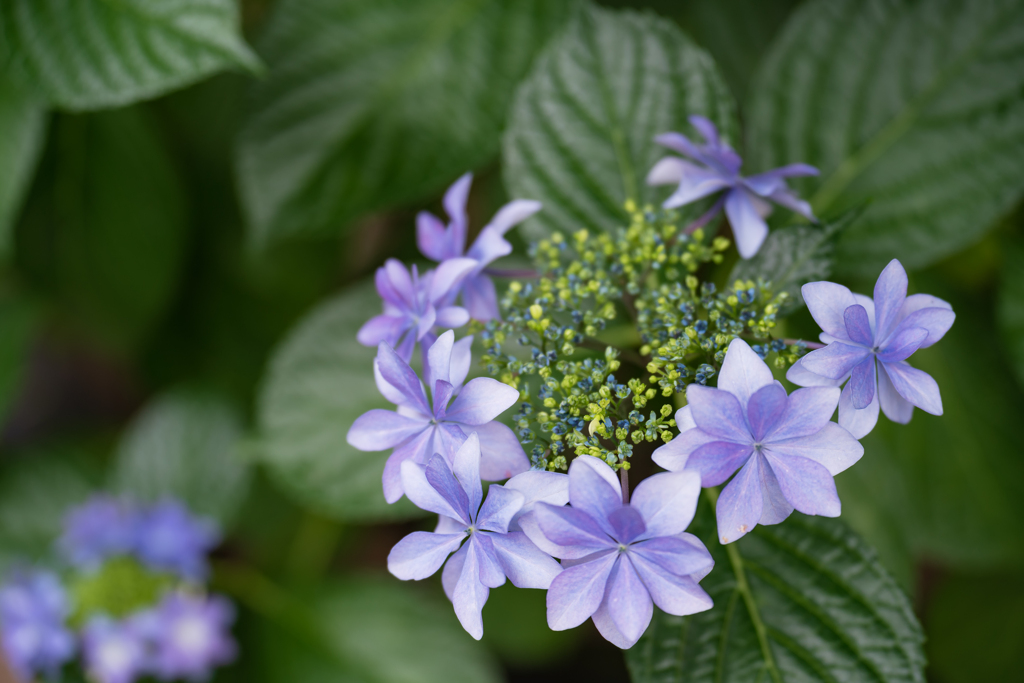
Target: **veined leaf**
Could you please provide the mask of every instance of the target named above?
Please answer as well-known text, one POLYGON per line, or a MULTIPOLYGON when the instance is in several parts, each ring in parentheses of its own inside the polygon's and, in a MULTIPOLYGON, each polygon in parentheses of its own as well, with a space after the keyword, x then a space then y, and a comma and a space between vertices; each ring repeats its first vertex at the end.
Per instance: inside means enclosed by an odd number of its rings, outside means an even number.
POLYGON ((278 5, 259 46, 271 69, 267 78, 254 87, 250 112, 238 146, 239 182, 254 244, 263 245, 295 233, 336 232, 352 219, 380 207, 421 199, 494 156, 514 87, 528 69, 538 49, 562 23, 575 3, 571 0, 285 0, 278 5))
POLYGON ((840 521, 794 514, 780 525, 759 527, 739 541, 724 547, 716 541, 714 513, 703 500, 692 531, 704 540, 716 561, 715 569, 700 583, 716 603, 711 610, 688 617, 671 616, 656 610, 651 626, 626 656, 634 683, 735 683, 815 681, 873 682, 925 682, 922 632, 908 600, 871 550, 840 521))
POLYGON ((223 69, 237 67, 258 70, 259 61, 243 41, 238 29, 237 0, 24 0, 5 0, 0 6, 0 38, 7 47, 0 45, 0 63, 5 56, 23 77, 62 109, 81 110, 120 106, 190 84, 223 69))
POLYGON ((671 131, 693 132, 686 118, 696 113, 714 120, 725 138, 736 140, 735 105, 710 57, 669 21, 650 14, 599 9, 591 6, 581 12, 563 34, 553 41, 517 93, 504 141, 503 175, 511 196, 541 200, 545 209, 524 225, 535 237, 553 230, 573 231, 583 228, 609 230, 629 224, 623 203, 630 198, 642 206, 666 195, 665 188, 650 188, 644 183, 650 168, 669 151, 653 142, 656 135, 671 131))
POLYGON ((839 268, 846 273, 872 276, 896 256, 910 269, 923 267, 977 240, 1019 198, 1024 187, 1024 3, 1020 0, 815 0, 798 9, 775 44, 754 84, 746 141, 752 168, 761 170, 801 160, 821 168, 822 177, 796 183, 820 215, 827 218, 868 200, 868 210, 839 241, 839 268))
POLYGON ((6 255, 11 249, 11 228, 29 185, 43 146, 45 134, 46 114, 44 105, 38 98, 10 79, 7 74, 0 70, 0 255, 6 255))

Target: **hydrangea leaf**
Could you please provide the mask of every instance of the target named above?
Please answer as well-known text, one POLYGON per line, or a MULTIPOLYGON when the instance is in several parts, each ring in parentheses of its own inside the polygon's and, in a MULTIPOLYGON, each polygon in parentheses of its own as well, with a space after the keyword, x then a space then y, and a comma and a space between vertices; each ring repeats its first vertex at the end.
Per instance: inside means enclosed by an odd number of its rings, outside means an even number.
POLYGON ((1019 0, 940 0, 932 3, 907 0, 813 0, 796 11, 770 51, 754 84, 746 134, 751 170, 761 170, 799 160, 819 167, 822 176, 793 184, 811 202, 818 215, 827 218, 869 200, 864 216, 839 239, 837 268, 844 273, 873 276, 894 256, 912 270, 933 263, 975 241, 1020 198, 1024 183, 1024 69, 1010 67, 1024 55, 1024 3, 1019 0))
POLYGON ((11 248, 11 228, 28 188, 42 148, 45 136, 46 112, 41 101, 12 80, 0 68, 0 256, 8 254, 11 248))
POLYGON ((1002 340, 1020 385, 1024 388, 1024 241, 1017 241, 1008 248, 1003 256, 997 314, 1002 340))
POLYGON ((241 193, 253 242, 260 246, 299 232, 336 232, 350 220, 375 209, 425 198, 468 170, 486 163, 494 156, 514 87, 530 66, 537 51, 566 18, 575 0, 286 0, 278 4, 258 48, 269 64, 268 78, 255 85, 237 153, 241 193))
POLYGON ((384 501, 381 478, 389 451, 364 453, 346 443, 346 435, 355 418, 372 408, 394 408, 377 391, 372 370, 376 349, 363 347, 354 338, 361 324, 380 311, 380 300, 370 282, 353 287, 317 308, 298 325, 274 354, 259 397, 258 414, 259 441, 255 449, 275 480, 295 499, 329 517, 340 520, 369 521, 410 517, 419 513, 405 498, 391 506, 384 501))
POLYGON ((584 228, 610 230, 629 224, 624 202, 630 198, 642 205, 662 200, 671 189, 647 187, 644 179, 652 166, 669 152, 652 140, 656 135, 670 131, 693 132, 686 117, 699 113, 716 122, 724 138, 736 141, 735 105, 711 58, 669 21, 650 14, 600 9, 589 5, 546 50, 516 95, 504 141, 503 175, 511 196, 541 200, 545 209, 523 225, 535 238, 553 230, 574 231, 584 228))
POLYGON ((259 61, 240 35, 237 0, 40 0, 6 0, 0 8, 0 61, 6 56, 26 81, 39 89, 54 105, 74 111, 121 106, 179 88, 227 68, 259 69, 259 61))
POLYGON ((668 616, 657 609, 649 630, 626 655, 634 683, 767 682, 839 680, 850 682, 924 683, 923 634, 907 598, 867 545, 838 520, 794 514, 781 525, 760 526, 736 543, 724 547, 716 541, 714 516, 706 501, 702 501, 692 531, 705 540, 717 563, 713 572, 701 582, 716 604, 711 610, 688 617, 668 616))
POLYGON ((142 501, 156 502, 169 497, 183 501, 193 513, 213 518, 228 525, 242 503, 249 486, 250 466, 241 456, 239 447, 242 430, 241 418, 234 406, 216 397, 197 393, 176 392, 159 396, 146 406, 128 427, 119 445, 112 475, 113 489, 142 501))

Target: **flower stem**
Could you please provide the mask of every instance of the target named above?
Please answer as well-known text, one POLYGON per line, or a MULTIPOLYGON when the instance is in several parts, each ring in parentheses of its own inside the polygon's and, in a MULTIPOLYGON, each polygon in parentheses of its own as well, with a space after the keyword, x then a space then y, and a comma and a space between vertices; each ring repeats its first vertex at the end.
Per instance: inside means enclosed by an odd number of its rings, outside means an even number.
MULTIPOLYGON (((737 582, 736 589, 743 599, 757 636, 765 666, 773 683, 783 683, 783 679, 775 661, 767 635, 767 631, 746 576, 743 560, 738 548, 736 541, 724 545, 737 582)), ((718 500, 718 490, 714 488, 706 488, 704 492, 714 511, 718 500)))
POLYGON ((725 195, 715 202, 707 211, 684 228, 683 234, 690 235, 698 229, 704 226, 721 211, 725 201, 725 195))
POLYGON ((803 340, 794 339, 790 339, 786 338, 781 340, 788 346, 796 344, 801 343, 805 344, 807 348, 812 349, 817 349, 824 348, 826 345, 822 343, 803 340))
POLYGON ((629 505, 629 491, 628 470, 624 467, 619 469, 619 474, 622 497, 622 501, 624 505, 629 505))

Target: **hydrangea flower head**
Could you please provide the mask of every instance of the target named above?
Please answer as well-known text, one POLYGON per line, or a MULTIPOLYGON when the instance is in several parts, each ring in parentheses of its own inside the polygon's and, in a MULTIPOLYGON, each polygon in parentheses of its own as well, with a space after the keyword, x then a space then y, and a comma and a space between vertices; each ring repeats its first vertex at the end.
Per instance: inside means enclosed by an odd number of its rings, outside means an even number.
POLYGON ((230 602, 218 596, 202 597, 178 592, 168 593, 156 608, 140 616, 139 623, 151 650, 149 668, 160 680, 203 680, 208 678, 214 668, 232 662, 237 653, 237 647, 229 631, 235 617, 234 609, 230 602))
POLYGON ((134 550, 139 559, 150 568, 160 571, 167 571, 193 581, 205 579, 208 573, 207 556, 221 539, 213 522, 193 516, 184 505, 176 501, 167 500, 139 512, 139 531, 134 550))
POLYGON ((874 288, 874 298, 852 293, 847 287, 829 282, 816 282, 803 285, 802 292, 810 312, 823 331, 821 339, 827 346, 809 353, 789 370, 786 378, 800 386, 839 385, 848 379, 839 403, 839 424, 859 439, 869 433, 877 423, 879 408, 894 422, 905 424, 910 421, 915 406, 933 415, 941 415, 943 411, 938 385, 930 375, 909 365, 906 361, 916 350, 930 346, 940 340, 953 324, 956 316, 947 302, 926 294, 907 295, 908 277, 899 260, 892 260, 881 273, 874 288))
POLYGON ((96 496, 68 513, 64 521, 63 533, 58 543, 62 551, 72 564, 78 567, 93 569, 99 566, 107 557, 129 554, 134 548, 138 535, 138 512, 131 504, 111 496, 96 496))
POLYGON ((38 674, 53 677, 63 664, 73 656, 75 649, 74 637, 65 624, 70 611, 66 594, 57 577, 49 571, 19 572, 0 590, 0 634, 7 659, 22 680, 33 680, 38 674))
POLYGON ((718 534, 722 543, 734 542, 760 524, 776 524, 787 518, 795 509, 807 514, 837 517, 841 508, 833 477, 859 460, 864 449, 850 433, 830 420, 840 398, 839 388, 822 386, 800 389, 787 396, 781 384, 775 381, 766 363, 741 339, 731 341, 718 380, 718 389, 692 384, 686 391, 689 405, 678 411, 676 419, 681 434, 654 453, 653 461, 670 471, 691 470, 698 472, 704 487, 719 486, 740 470, 724 489, 717 503, 718 534))
POLYGON ((384 468, 383 487, 386 500, 392 504, 403 496, 402 462, 408 460, 424 466, 433 454, 440 453, 450 460, 471 432, 478 432, 482 446, 481 476, 488 481, 503 480, 530 468, 527 457, 512 429, 494 420, 519 399, 519 391, 491 378, 474 378, 463 386, 470 367, 472 336, 455 343, 453 332, 449 330, 440 336, 425 354, 424 382, 400 356, 386 344, 380 344, 374 368, 379 389, 384 397, 399 407, 397 411, 377 409, 365 413, 354 422, 347 435, 348 443, 358 449, 368 451, 394 449, 384 468))
POLYGON ((375 274, 376 288, 384 303, 383 313, 370 319, 357 332, 357 340, 367 347, 385 343, 395 349, 404 360, 410 361, 417 342, 422 340, 426 347, 434 340, 433 327, 456 328, 466 324, 471 319, 466 309, 451 304, 459 284, 478 265, 475 260, 463 258, 447 259, 436 268, 420 276, 415 265, 409 270, 399 261, 390 258, 375 274))
POLYGON ((741 177, 742 159, 727 143, 720 139, 716 126, 709 120, 700 116, 690 116, 690 123, 705 138, 705 144, 696 144, 680 133, 667 133, 654 138, 658 143, 680 153, 692 161, 670 156, 660 160, 649 173, 647 181, 650 185, 678 184, 678 189, 662 204, 666 208, 676 208, 713 194, 724 193, 708 214, 717 213, 723 206, 732 227, 738 251, 743 258, 749 259, 757 253, 768 233, 768 227, 764 219, 771 211, 771 202, 784 206, 809 219, 815 220, 810 205, 801 199, 787 186, 786 177, 818 175, 818 170, 806 164, 792 164, 750 177, 741 177))
POLYGON ((452 293, 461 293, 463 302, 471 317, 483 321, 500 317, 494 283, 485 272, 485 268, 494 261, 511 253, 512 247, 503 236, 507 231, 541 209, 540 202, 529 200, 514 200, 501 208, 491 221, 481 231, 467 251, 466 247, 468 228, 467 201, 473 174, 467 173, 453 183, 444 196, 443 204, 449 219, 448 225, 429 212, 420 212, 417 217, 417 240, 420 251, 428 258, 440 262, 465 256, 476 261, 476 266, 452 293))
POLYGON ((686 615, 710 609, 713 601, 697 583, 712 569, 713 559, 698 538, 684 532, 695 514, 701 478, 694 472, 664 473, 648 477, 636 487, 631 504, 623 504, 616 474, 605 462, 585 454, 574 459, 569 470, 569 508, 541 502, 519 521, 526 534, 539 548, 563 560, 563 571, 554 578, 547 594, 547 619, 552 631, 572 628, 591 618, 603 636, 621 649, 632 647, 647 628, 652 617, 654 604, 669 614, 686 615))
POLYGON ((479 436, 473 432, 457 451, 451 464, 440 454, 433 455, 424 466, 407 460, 400 466, 405 494, 421 509, 437 513, 440 517, 435 532, 415 532, 407 536, 392 549, 388 559, 388 570, 401 580, 420 580, 431 576, 444 564, 442 583, 459 619, 466 631, 479 640, 484 632, 481 613, 491 589, 504 584, 507 577, 516 587, 547 589, 560 570, 558 563, 535 546, 522 531, 509 531, 509 525, 527 502, 527 496, 521 491, 495 484, 489 487, 487 498, 482 502, 479 436))
POLYGON ((146 642, 143 631, 137 619, 117 621, 104 617, 93 618, 86 626, 82 635, 84 665, 91 679, 101 683, 132 683, 147 672, 148 659, 146 642))

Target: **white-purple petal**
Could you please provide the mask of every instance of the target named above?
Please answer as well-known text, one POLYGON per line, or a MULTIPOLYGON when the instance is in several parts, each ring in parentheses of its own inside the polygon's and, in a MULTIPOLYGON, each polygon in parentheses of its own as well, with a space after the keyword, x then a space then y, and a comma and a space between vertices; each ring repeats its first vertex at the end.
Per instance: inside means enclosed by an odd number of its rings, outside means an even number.
POLYGON ((773 443, 777 441, 813 434, 819 431, 828 423, 836 409, 840 396, 840 388, 831 386, 816 386, 795 390, 788 398, 786 409, 774 427, 765 435, 764 443, 773 443))
POLYGON ((651 169, 646 178, 646 184, 654 186, 680 183, 685 173, 685 168, 688 163, 677 157, 670 156, 660 159, 651 169))
POLYGON ((481 442, 481 464, 480 474, 482 479, 488 481, 504 480, 528 470, 530 465, 522 446, 509 427, 496 421, 480 425, 463 425, 464 430, 477 432, 481 442))
POLYGON ((478 264, 474 259, 464 258, 452 258, 440 263, 429 279, 428 302, 437 303, 442 301, 458 288, 462 280, 477 268, 478 264))
POLYGON ((439 379, 447 382, 451 382, 450 371, 452 353, 454 342, 454 332, 449 330, 438 336, 433 344, 427 347, 423 377, 425 385, 432 388, 439 379))
POLYGON ((700 476, 696 471, 657 473, 639 482, 632 494, 630 505, 641 514, 646 526, 643 538, 653 538, 661 536, 673 536, 684 531, 688 527, 694 516, 701 488, 700 476))
POLYGON ((873 294, 873 300, 875 305, 876 331, 876 338, 880 341, 888 337, 896 323, 906 298, 908 278, 905 270, 898 260, 893 259, 882 272, 876 282, 873 294))
POLYGON ((446 412, 449 421, 475 426, 489 423, 519 400, 519 392, 506 384, 490 378, 481 377, 468 381, 446 412))
POLYGON ((374 409, 365 413, 355 420, 346 436, 346 441, 355 448, 365 451, 378 451, 397 447, 420 433, 429 426, 427 421, 410 418, 390 410, 374 409))
POLYGON ((522 532, 511 532, 506 534, 492 534, 490 538, 496 552, 498 561, 504 573, 515 586, 521 588, 548 589, 556 576, 562 571, 562 567, 550 556, 541 550, 522 532))
POLYGON ((404 463, 408 462, 423 463, 431 453, 435 430, 433 427, 429 427, 417 436, 395 449, 386 461, 382 477, 383 492, 386 502, 393 504, 401 498, 404 492, 401 470, 404 463))
POLYGON ((556 506, 561 506, 567 504, 569 499, 567 475, 561 473, 538 470, 530 470, 516 475, 506 482, 505 488, 518 491, 524 495, 523 505, 510 522, 509 527, 513 531, 518 529, 517 521, 519 517, 532 511, 536 503, 543 502, 556 506))
POLYGON ((840 341, 836 341, 823 348, 812 351, 801 359, 804 368, 813 373, 832 379, 837 380, 852 372, 853 368, 871 354, 870 350, 860 346, 856 346, 840 341))
POLYGON ((619 630, 611 616, 605 600, 602 600, 602 602, 592 616, 593 623, 602 637, 620 649, 628 649, 636 643, 627 638, 619 630))
POLYGON ((941 305, 919 308, 907 313, 907 304, 916 297, 928 297, 924 300, 915 300, 914 304, 928 302, 936 298, 925 295, 915 295, 908 297, 900 313, 901 317, 891 336, 894 337, 904 330, 912 328, 924 328, 928 333, 926 339, 920 344, 919 348, 927 348, 941 339, 954 323, 956 315, 945 301, 934 300, 941 305))
POLYGON ((685 616, 710 609, 713 605, 712 599, 693 579, 686 575, 681 576, 670 572, 660 565, 650 562, 637 553, 629 553, 634 566, 655 604, 664 612, 679 616, 685 616))
POLYGON ((539 502, 532 513, 519 519, 525 533, 540 547, 554 556, 563 559, 581 559, 591 554, 617 545, 603 530, 594 519, 581 510, 568 507, 558 507, 539 502), (533 527, 527 522, 532 519, 536 521, 536 527, 548 543, 538 542, 533 531, 533 527))
POLYGON ((874 399, 876 391, 876 378, 875 357, 869 355, 852 369, 849 385, 853 407, 859 410, 866 408, 874 399))
POLYGON ((791 366, 786 375, 787 380, 798 386, 805 387, 839 387, 846 378, 838 380, 833 380, 811 372, 804 367, 802 358, 791 366))
POLYGON ((452 601, 455 612, 464 629, 475 639, 479 640, 483 636, 482 610, 489 595, 489 589, 481 581, 480 558, 476 543, 467 543, 468 548, 458 580, 452 593, 452 601))
POLYGON ((678 208, 702 198, 729 188, 733 184, 728 180, 722 177, 720 173, 681 160, 679 166, 683 174, 677 188, 663 203, 664 208, 678 208))
POLYGON ((445 193, 442 203, 450 219, 453 244, 457 249, 457 253, 461 255, 464 251, 468 226, 467 204, 473 178, 472 172, 467 172, 453 183, 445 193))
POLYGON ((627 554, 621 556, 614 566, 606 584, 604 600, 604 604, 617 629, 632 646, 647 629, 653 614, 653 605, 651 597, 646 587, 637 574, 627 554))
POLYGON ((876 378, 877 382, 875 395, 871 402, 863 409, 855 408, 853 402, 853 388, 849 383, 842 392, 838 407, 838 421, 840 426, 846 430, 854 437, 858 439, 862 438, 872 431, 877 423, 879 408, 879 402, 883 384, 891 385, 884 373, 880 373, 876 372, 876 378))
MULTIPOLYGON (((929 337, 929 331, 920 327, 907 327, 896 331, 890 337, 887 343, 878 354, 879 361, 886 363, 899 362, 905 360, 921 347, 929 337)), ((947 310, 942 312, 951 315, 947 310)))
POLYGON ((722 441, 714 441, 695 450, 690 456, 687 462, 687 470, 698 472, 701 477, 702 486, 707 487, 717 486, 725 482, 733 473, 747 462, 754 450, 751 443, 744 444, 722 441))
POLYGON ((492 226, 485 226, 477 237, 466 256, 477 261, 476 272, 498 259, 508 255, 512 252, 512 246, 503 236, 503 232, 500 232, 492 226))
POLYGON ((473 336, 471 335, 459 340, 453 344, 450 362, 450 376, 449 380, 458 392, 464 383, 470 369, 472 358, 472 350, 473 336))
POLYGON ((612 470, 607 464, 592 456, 579 456, 571 462, 569 469, 569 499, 573 508, 589 515, 607 534, 612 535, 612 529, 607 518, 622 506, 622 495, 617 480, 613 486, 604 474, 603 469, 612 470))
POLYGON ((495 484, 489 486, 487 498, 481 508, 476 521, 477 528, 502 534, 507 532, 510 521, 520 511, 525 497, 520 492, 495 484))
POLYGON ((751 397, 747 407, 747 415, 752 434, 756 442, 762 441, 767 433, 775 428, 786 411, 788 401, 786 391, 776 383, 761 388, 751 397))
POLYGON ((489 588, 497 588, 505 583, 506 577, 500 565, 492 540, 496 534, 484 533, 473 533, 468 543, 473 546, 469 554, 476 554, 479 568, 481 584, 489 588))
POLYGON ((802 436, 770 444, 766 451, 782 457, 800 457, 812 460, 824 466, 833 476, 847 469, 859 460, 864 452, 863 447, 851 433, 836 423, 828 422, 822 429, 811 435, 802 436))
MULTIPOLYGON (((439 482, 443 491, 438 491, 434 484, 438 479, 438 464, 433 467, 433 476, 428 478, 427 467, 408 460, 401 464, 401 483, 405 495, 420 509, 456 519, 464 523, 467 527, 472 523, 462 501, 457 500, 458 496, 452 492, 452 485, 444 486, 445 482, 439 482), (456 498, 454 501, 448 498, 456 498)), ((453 487, 458 488, 457 484, 452 476, 453 487)), ((442 460, 442 466, 446 470, 448 465, 442 460)), ((437 462, 433 456, 431 462, 437 462)))
POLYGON ((848 340, 844 314, 847 308, 859 303, 852 292, 846 287, 835 283, 824 281, 803 284, 801 291, 805 303, 814 320, 824 332, 838 340, 848 340))
POLYGON ((771 468, 766 466, 760 466, 759 471, 760 484, 762 499, 762 512, 758 525, 771 525, 780 523, 789 517, 795 509, 785 497, 771 468))
POLYGON ((466 535, 465 533, 449 534, 441 534, 418 531, 407 535, 393 547, 388 556, 388 571, 401 580, 422 580, 437 572, 450 554, 458 549, 466 535))
POLYGON ((874 338, 871 327, 870 321, 865 308, 858 303, 847 308, 844 313, 844 319, 848 338, 854 343, 869 347, 874 346, 874 338))
POLYGON ((745 410, 750 397, 761 388, 773 384, 774 378, 771 371, 765 363, 749 346, 745 341, 737 338, 730 342, 718 379, 718 388, 733 395, 739 400, 741 407, 745 410))
POLYGON ((642 516, 636 509, 629 505, 621 505, 608 516, 608 522, 614 532, 613 537, 621 544, 629 544, 643 535, 647 530, 642 516))
POLYGON ((480 508, 482 497, 482 489, 480 473, 480 444, 478 434, 475 432, 470 434, 455 453, 452 459, 452 472, 464 491, 468 500, 467 508, 469 512, 471 520, 476 517, 477 512, 480 508))
POLYGON ((610 572, 618 557, 618 553, 610 553, 597 559, 565 569, 554 578, 547 592, 547 619, 549 627, 555 631, 570 629, 580 625, 594 614, 604 598, 605 588, 610 572))
POLYGON ((450 556, 444 566, 442 573, 442 585, 446 595, 450 601, 453 601, 455 589, 461 576, 469 549, 469 544, 463 544, 455 553, 450 556))
POLYGON ((357 333, 357 341, 364 346, 374 347, 383 342, 393 345, 397 342, 402 333, 409 328, 410 322, 407 318, 383 314, 372 318, 363 325, 357 333))
POLYGON ((461 327, 469 322, 471 316, 469 311, 465 308, 458 306, 443 306, 435 309, 436 313, 433 326, 452 329, 461 327))
POLYGON ((481 274, 467 278, 462 289, 463 302, 470 317, 479 321, 484 321, 500 319, 500 314, 495 286, 490 277, 481 274))
POLYGON ((441 220, 429 212, 422 211, 417 214, 416 224, 417 245, 422 254, 433 261, 440 261, 461 255, 461 249, 451 241, 452 233, 448 231, 441 220))
POLYGON ((722 492, 717 502, 716 513, 719 539, 723 545, 737 540, 754 528, 762 516, 763 503, 760 485, 759 469, 763 456, 757 455, 749 460, 722 492))
POLYGON ((736 443, 751 443, 752 439, 747 426, 743 408, 735 395, 726 390, 707 387, 691 383, 687 388, 686 396, 691 409, 691 413, 699 429, 720 439, 736 443))
POLYGON ((743 259, 750 259, 757 253, 768 234, 768 227, 764 219, 759 213, 753 199, 754 195, 742 188, 735 188, 728 193, 725 203, 725 211, 731 225, 738 252, 743 259))
POLYGON ((832 475, 825 466, 808 458, 774 453, 769 450, 764 453, 764 457, 776 476, 780 487, 788 502, 797 510, 805 514, 838 517, 841 511, 841 506, 832 475))
POLYGON ((432 413, 419 378, 406 361, 401 358, 393 349, 383 343, 378 346, 377 363, 381 375, 385 380, 405 397, 404 403, 417 409, 425 415, 432 413))
POLYGON ((630 554, 642 556, 646 561, 657 564, 668 572, 678 575, 704 576, 714 564, 714 560, 701 541, 691 534, 680 534, 678 535, 654 538, 638 542, 630 546, 630 554))
MULTIPOLYGON (((875 407, 875 418, 877 422, 877 413, 879 407, 891 421, 901 424, 908 424, 913 416, 914 405, 902 397, 897 391, 890 380, 888 373, 884 371, 878 373, 879 399, 878 403, 875 407)), ((839 424, 843 424, 841 418, 839 424)), ((856 436, 856 432, 850 431, 856 436)))
POLYGON ((942 415, 943 411, 939 387, 933 378, 925 372, 912 367, 905 362, 881 363, 897 393, 904 399, 915 406, 933 415, 942 415))
POLYGON ((717 441, 718 437, 707 434, 694 426, 682 432, 668 443, 656 449, 652 455, 652 460, 664 469, 674 472, 681 471, 685 468, 690 455, 698 448, 710 442, 717 441))
POLYGON ((396 405, 401 405, 407 400, 404 394, 395 387, 386 381, 381 374, 379 368, 379 363, 375 357, 373 365, 375 382, 378 389, 382 396, 390 402, 396 405))

